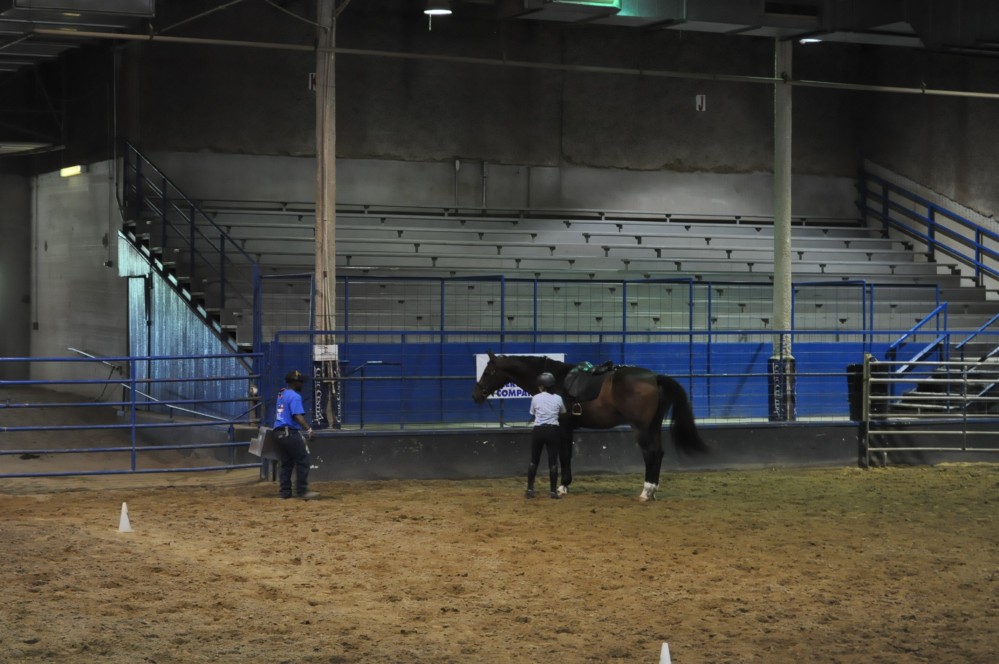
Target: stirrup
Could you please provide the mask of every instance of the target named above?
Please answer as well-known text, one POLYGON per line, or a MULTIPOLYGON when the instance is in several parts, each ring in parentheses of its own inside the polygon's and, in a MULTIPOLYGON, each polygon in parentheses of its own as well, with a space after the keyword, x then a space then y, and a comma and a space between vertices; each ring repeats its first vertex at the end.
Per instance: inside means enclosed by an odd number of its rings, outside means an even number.
POLYGON ((578 416, 582 415, 582 408, 580 402, 574 402, 572 405, 571 414, 574 416, 578 416))

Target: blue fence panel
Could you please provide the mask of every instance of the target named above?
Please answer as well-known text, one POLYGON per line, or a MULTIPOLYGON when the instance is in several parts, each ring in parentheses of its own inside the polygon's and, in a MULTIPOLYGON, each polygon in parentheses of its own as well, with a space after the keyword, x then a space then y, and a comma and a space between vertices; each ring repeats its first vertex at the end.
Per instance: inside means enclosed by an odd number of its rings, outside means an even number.
MULTIPOLYGON (((676 340, 657 343, 623 344, 617 341, 566 343, 534 341, 496 343, 478 342, 353 342, 340 344, 343 421, 344 427, 472 425, 501 421, 526 422, 527 400, 491 400, 489 405, 475 405, 470 398, 476 371, 475 356, 491 350, 499 354, 562 353, 568 363, 612 361, 616 363, 638 365, 675 378, 688 391, 698 419, 731 420, 768 419, 768 362, 772 353, 772 342, 752 341, 737 343, 676 340)), ((846 417, 848 410, 846 368, 849 363, 861 361, 871 342, 860 340, 849 342, 798 342, 794 347, 797 371, 797 412, 799 417, 846 417)), ((283 385, 283 374, 290 369, 308 365, 311 349, 306 343, 273 343, 264 356, 269 369, 264 398, 267 419, 273 417, 273 396, 283 385)), ((875 353, 883 353, 887 342, 874 346, 875 353)), ((307 409, 311 407, 311 390, 306 393, 307 409)))

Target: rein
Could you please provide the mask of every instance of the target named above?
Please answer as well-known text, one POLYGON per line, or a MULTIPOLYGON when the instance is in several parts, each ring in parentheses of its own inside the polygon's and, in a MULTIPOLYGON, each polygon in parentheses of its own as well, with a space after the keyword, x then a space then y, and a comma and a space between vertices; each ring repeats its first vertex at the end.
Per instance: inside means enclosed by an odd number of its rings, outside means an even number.
MULTIPOLYGON (((492 394, 492 392, 486 393, 480 381, 476 381, 476 387, 484 394, 486 394, 486 398, 485 401, 490 409, 494 414, 498 414, 493 406, 491 400, 487 397, 492 394)), ((500 417, 499 421, 502 426, 503 420, 500 417)))

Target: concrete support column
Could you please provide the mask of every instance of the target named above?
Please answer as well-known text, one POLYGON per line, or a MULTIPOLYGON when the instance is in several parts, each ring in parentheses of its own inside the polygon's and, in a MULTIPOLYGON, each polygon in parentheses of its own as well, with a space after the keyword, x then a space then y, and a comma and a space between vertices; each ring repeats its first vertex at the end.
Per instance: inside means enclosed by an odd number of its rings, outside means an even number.
POLYGON ((773 187, 774 233, 773 349, 770 364, 770 420, 785 421, 795 419, 795 384, 791 337, 787 333, 791 327, 792 273, 791 252, 792 98, 792 42, 777 39, 775 43, 775 77, 783 82, 775 83, 774 104, 774 175, 773 187))

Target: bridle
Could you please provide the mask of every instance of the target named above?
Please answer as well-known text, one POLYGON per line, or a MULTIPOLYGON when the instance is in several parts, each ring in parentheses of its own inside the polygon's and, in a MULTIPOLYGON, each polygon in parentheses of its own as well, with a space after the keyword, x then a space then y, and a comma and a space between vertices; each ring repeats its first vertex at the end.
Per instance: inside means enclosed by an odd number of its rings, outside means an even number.
MULTIPOLYGON (((495 388, 487 393, 485 388, 482 383, 482 378, 476 382, 475 387, 486 396, 495 392, 495 388)), ((544 355, 544 362, 542 366, 542 372, 548 371, 548 366, 552 359, 544 355)), ((490 375, 493 373, 498 373, 498 370, 493 366, 490 375)), ((483 380, 487 374, 484 370, 483 375, 483 380)), ((490 363, 487 368, 492 364, 490 363)))
MULTIPOLYGON (((486 389, 482 383, 482 378, 476 382, 475 386, 484 396, 484 400, 492 412, 496 413, 496 410, 488 396, 495 392, 495 388, 487 392, 486 389)), ((489 375, 497 372, 494 367, 489 375)), ((484 370, 483 375, 483 379, 488 375, 484 370)), ((501 418, 501 424, 502 422, 502 416, 501 418)))

